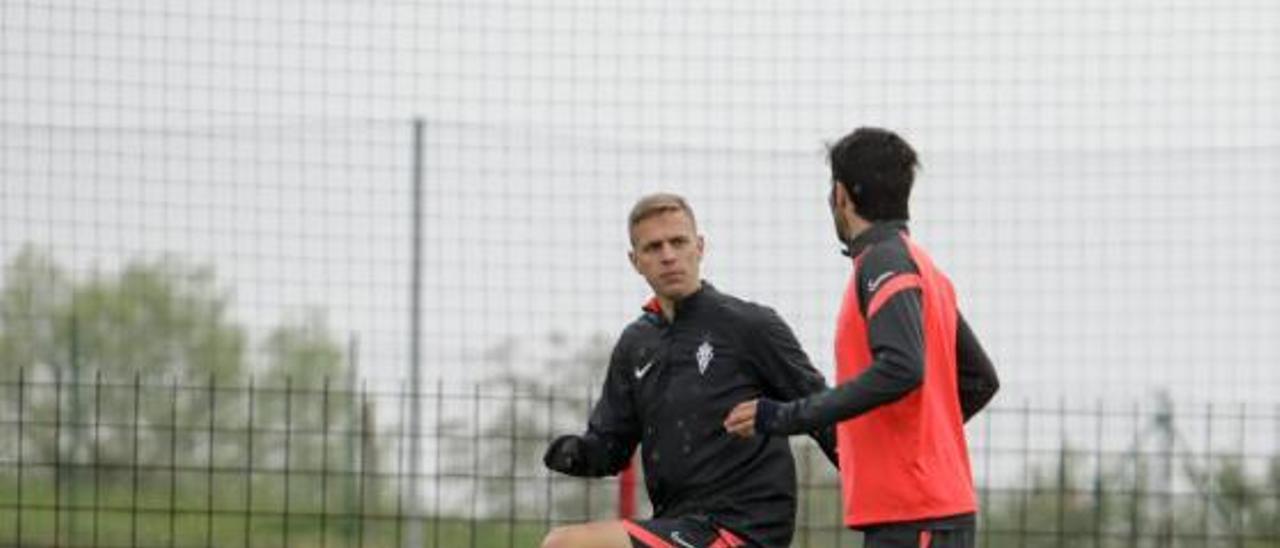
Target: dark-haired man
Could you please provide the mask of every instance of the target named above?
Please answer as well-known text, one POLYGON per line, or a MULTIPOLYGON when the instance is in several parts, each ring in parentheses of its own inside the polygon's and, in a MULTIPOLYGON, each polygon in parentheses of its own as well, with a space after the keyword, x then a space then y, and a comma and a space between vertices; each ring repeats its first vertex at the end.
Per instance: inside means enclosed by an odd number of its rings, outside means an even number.
POLYGON ((836 347, 837 387, 822 393, 790 401, 763 398, 738 404, 725 419, 726 430, 739 435, 788 435, 836 424, 845 525, 863 531, 866 547, 973 547, 977 506, 963 424, 991 400, 999 385, 992 364, 957 308, 954 289, 946 276, 907 232, 909 198, 918 164, 915 151, 898 135, 880 128, 859 128, 832 145, 828 154, 832 175, 829 203, 837 235, 853 265, 837 322, 836 347))

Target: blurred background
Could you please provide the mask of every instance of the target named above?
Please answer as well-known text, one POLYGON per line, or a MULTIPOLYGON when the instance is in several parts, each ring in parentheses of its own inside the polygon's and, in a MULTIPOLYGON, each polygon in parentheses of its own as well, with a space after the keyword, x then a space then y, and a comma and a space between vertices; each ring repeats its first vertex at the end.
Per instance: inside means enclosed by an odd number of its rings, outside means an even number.
MULTIPOLYGON (((955 280, 962 309, 996 362, 1004 386, 990 409, 968 426, 983 509, 983 546, 1280 546, 1280 222, 1280 5, 1260 0, 1152 2, 915 2, 895 6, 821 0, 792 6, 751 0, 640 3, 607 1, 23 1, 0 3, 0 544, 22 546, 529 546, 552 525, 649 508, 616 479, 580 480, 548 474, 538 457, 552 435, 582 429, 614 339, 649 295, 627 261, 626 213, 640 195, 666 189, 689 197, 708 242, 704 273, 718 288, 777 308, 830 381, 835 312, 850 265, 838 253, 826 204, 825 144, 864 124, 893 128, 914 144, 924 165, 913 198, 913 232, 955 280)), ((803 483, 797 546, 852 545, 857 535, 840 529, 834 473, 808 440, 795 441, 803 483)))

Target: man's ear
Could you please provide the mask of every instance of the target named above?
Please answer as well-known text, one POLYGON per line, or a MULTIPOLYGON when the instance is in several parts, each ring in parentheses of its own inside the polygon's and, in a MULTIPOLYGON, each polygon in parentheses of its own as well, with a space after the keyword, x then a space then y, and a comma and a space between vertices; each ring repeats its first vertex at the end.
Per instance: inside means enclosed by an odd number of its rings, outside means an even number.
POLYGON ((852 207, 852 204, 845 185, 837 180, 834 185, 834 205, 837 210, 842 211, 852 207))
POLYGON ((640 270, 637 260, 637 256, 633 248, 627 252, 628 259, 632 266, 634 270, 638 273, 643 274, 640 270))

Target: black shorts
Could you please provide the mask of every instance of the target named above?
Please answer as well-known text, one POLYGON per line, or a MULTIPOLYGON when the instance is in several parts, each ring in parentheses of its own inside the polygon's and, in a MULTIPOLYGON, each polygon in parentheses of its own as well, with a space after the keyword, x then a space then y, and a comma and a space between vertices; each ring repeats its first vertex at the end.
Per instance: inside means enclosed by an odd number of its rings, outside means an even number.
POLYGON ((975 527, 971 520, 961 519, 941 522, 893 524, 873 527, 864 529, 864 548, 974 548, 976 540, 975 527))
POLYGON ((695 515, 676 518, 665 518, 645 520, 623 520, 623 524, 629 535, 635 548, 723 548, 746 547, 750 545, 743 537, 716 524, 706 516, 695 515))

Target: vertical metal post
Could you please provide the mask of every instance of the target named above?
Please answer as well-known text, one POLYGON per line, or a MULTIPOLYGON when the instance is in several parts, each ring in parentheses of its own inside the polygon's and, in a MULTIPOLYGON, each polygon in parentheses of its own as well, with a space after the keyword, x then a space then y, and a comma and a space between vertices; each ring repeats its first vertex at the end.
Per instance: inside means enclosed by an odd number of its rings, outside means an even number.
POLYGON ((245 478, 243 527, 243 544, 246 548, 252 546, 253 522, 253 494, 255 487, 253 483, 254 467, 254 445, 255 403, 256 395, 255 380, 250 376, 248 387, 247 402, 246 430, 245 478))
MULTIPOLYGON (((1031 433, 1031 410, 1029 400, 1024 400, 1022 409, 1021 458, 1023 470, 1023 486, 1032 486, 1030 439, 1031 433)), ((1017 546, 1028 546, 1027 538, 1029 531, 1028 527, 1030 498, 1031 493, 1025 488, 1020 491, 1019 504, 1019 520, 1017 546)))
MULTIPOLYGON (((546 480, 545 499, 544 529, 550 531, 553 521, 553 516, 555 509, 553 490, 556 479, 554 475, 549 475, 546 480)), ((548 390, 548 398, 546 404, 546 413, 547 437, 545 442, 548 446, 554 440, 555 424, 554 418, 555 402, 555 388, 553 384, 548 390)))
POLYGON ((214 544, 214 512, 216 488, 215 465, 216 431, 217 427, 216 420, 217 409, 216 405, 217 391, 215 374, 210 371, 207 388, 208 413, 207 422, 206 484, 205 546, 211 548, 214 544))
POLYGON ((101 440, 101 414, 102 404, 101 400, 102 384, 102 373, 99 368, 95 373, 94 380, 93 444, 92 451, 93 466, 92 545, 99 546, 99 539, 101 504, 101 477, 102 473, 101 440))
POLYGON ((509 466, 509 506, 508 510, 507 547, 516 547, 515 535, 517 519, 519 475, 518 471, 519 459, 519 445, 520 441, 518 433, 519 412, 519 397, 515 385, 511 385, 509 395, 511 403, 509 422, 509 441, 510 445, 509 466))
POLYGON ((1067 446, 1067 429, 1065 424, 1067 417, 1067 412, 1065 404, 1065 399, 1060 397, 1058 410, 1059 430, 1059 455, 1057 485, 1056 547, 1065 548, 1066 544, 1066 507, 1068 503, 1067 494, 1069 479, 1069 460, 1071 456, 1067 446))
POLYGON ((323 382, 322 403, 322 437, 320 479, 320 548, 327 548, 328 528, 328 500, 329 496, 328 489, 329 471, 330 429, 330 377, 326 375, 323 382))
POLYGON ((72 292, 70 365, 71 369, 71 381, 69 433, 70 437, 68 482, 69 502, 72 508, 67 515, 68 527, 67 544, 74 545, 79 537, 78 530, 78 511, 82 480, 79 476, 84 473, 81 465, 84 452, 84 446, 87 436, 85 429, 88 422, 82 400, 82 392, 84 385, 79 349, 80 345, 79 340, 78 316, 74 292, 72 292))
POLYGON ((1134 438, 1129 459, 1132 464, 1133 474, 1133 483, 1129 500, 1129 528, 1127 542, 1129 546, 1138 546, 1143 518, 1142 508, 1144 495, 1144 484, 1146 480, 1146 468, 1145 461, 1141 460, 1142 426, 1141 405, 1135 401, 1131 414, 1133 425, 1134 438))
POLYGON ((481 494, 480 462, 482 422, 480 418, 482 397, 480 385, 475 383, 472 393, 472 418, 474 426, 472 433, 471 446, 471 455, 472 459, 470 471, 471 489, 471 504, 469 520, 469 548, 478 548, 479 522, 478 524, 481 494))
POLYGON ((418 548, 422 546, 420 515, 420 477, 422 456, 421 411, 419 398, 422 391, 421 380, 420 340, 421 322, 421 259, 423 166, 425 121, 417 117, 413 122, 413 137, 411 271, 410 283, 411 291, 410 309, 411 313, 410 350, 410 389, 412 393, 409 404, 409 494, 408 507, 409 521, 403 546, 418 548))
POLYGON ((1174 410, 1170 399, 1167 393, 1161 393, 1157 405, 1156 423, 1161 437, 1162 446, 1160 484, 1160 519, 1158 535, 1156 545, 1162 547, 1173 547, 1173 505, 1175 442, 1174 410))
MULTIPOLYGON (((1253 535, 1246 528, 1246 494, 1244 490, 1237 490, 1235 502, 1237 510, 1235 514, 1235 540, 1236 548, 1245 548, 1246 542, 1253 535)), ((1239 403, 1239 428, 1237 438, 1239 442, 1238 451, 1238 460, 1240 464, 1242 477, 1246 474, 1247 436, 1247 409, 1244 403, 1239 403)))
POLYGON ((16 495, 15 499, 16 507, 14 514, 15 545, 20 546, 24 544, 23 531, 24 515, 23 517, 24 499, 24 444, 25 432, 26 382, 25 367, 19 369, 18 382, 17 412, 16 469, 17 476, 16 481, 16 495))
POLYGON ((369 464, 373 457, 371 449, 371 441, 372 431, 367 398, 367 387, 363 381, 359 390, 359 429, 360 447, 358 477, 357 506, 356 534, 357 538, 356 548, 363 548, 365 540, 365 521, 369 518, 366 510, 368 484, 370 480, 368 472, 369 464))
MULTIPOLYGON (((411 387, 402 386, 398 393, 396 403, 397 407, 398 425, 395 444, 396 450, 396 458, 395 473, 397 477, 403 477, 405 470, 405 460, 408 449, 406 445, 406 435, 407 421, 403 419, 407 414, 407 406, 411 396, 411 387)), ((404 482, 396 482, 395 493, 396 504, 395 515, 395 530, 393 546, 403 546, 404 538, 406 524, 405 505, 405 487, 404 482)))
POLYGON ((283 503, 281 513, 282 526, 281 533, 282 546, 290 546, 290 518, 291 476, 294 471, 292 460, 292 398, 293 394, 292 383, 292 376, 288 375, 285 380, 285 404, 284 416, 285 436, 284 440, 283 503))
POLYGON ((1104 521, 1107 515, 1107 498, 1103 490, 1104 474, 1104 453, 1103 448, 1104 438, 1103 434, 1105 413, 1103 404, 1100 399, 1095 401, 1095 446, 1094 451, 1095 465, 1093 483, 1094 512, 1093 517, 1093 548, 1103 548, 1103 537, 1104 521))
POLYGON ((171 379, 170 394, 170 404, 169 415, 170 419, 169 432, 169 466, 168 521, 168 546, 176 546, 176 530, 177 508, 176 498, 177 488, 177 463, 176 465, 178 428, 177 424, 179 419, 178 404, 179 393, 177 377, 171 379))
POLYGON ((443 461, 442 452, 442 432, 444 428, 444 387, 443 380, 437 376, 434 396, 435 400, 435 414, 436 420, 433 438, 435 448, 434 471, 433 483, 434 487, 433 514, 432 520, 434 525, 432 529, 433 540, 431 544, 432 548, 439 548, 441 544, 441 496, 442 474, 441 465, 443 461))
POLYGON ((54 497, 53 530, 52 540, 55 545, 59 544, 60 536, 62 529, 62 508, 63 486, 62 480, 64 469, 63 463, 61 458, 63 450, 62 443, 63 434, 62 429, 63 385, 61 369, 55 369, 55 377, 54 390, 55 394, 54 427, 53 475, 54 485, 53 493, 54 497))
MULTIPOLYGON (((1206 408, 1205 420, 1204 455, 1204 478, 1208 479, 1208 475, 1213 473, 1214 463, 1212 451, 1213 445, 1213 435, 1214 409, 1211 401, 1206 408)), ((1202 525, 1202 537, 1201 541, 1203 546, 1210 546, 1212 526, 1210 519, 1213 502, 1213 496, 1214 486, 1206 480, 1203 489, 1203 508, 1201 520, 1202 525)))
POLYGON ((359 341, 354 333, 349 336, 347 378, 345 395, 347 408, 345 471, 345 517, 343 528, 347 546, 352 546, 356 537, 356 501, 358 481, 357 474, 357 457, 358 429, 360 418, 358 412, 358 400, 357 373, 358 365, 357 361, 359 341))
POLYGON ((130 546, 134 548, 138 547, 138 522, 140 502, 139 497, 140 483, 139 479, 140 471, 140 423, 141 377, 140 372, 135 371, 133 382, 132 445, 131 475, 130 520, 130 546))

